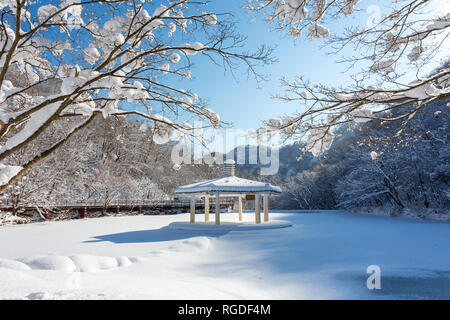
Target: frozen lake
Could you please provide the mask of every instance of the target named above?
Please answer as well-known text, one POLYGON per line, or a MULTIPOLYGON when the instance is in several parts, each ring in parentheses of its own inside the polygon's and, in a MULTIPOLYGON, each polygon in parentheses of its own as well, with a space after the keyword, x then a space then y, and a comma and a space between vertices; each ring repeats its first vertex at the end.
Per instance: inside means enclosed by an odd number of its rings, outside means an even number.
MULTIPOLYGON (((450 299, 450 224, 328 211, 295 212, 270 213, 271 219, 290 221, 294 225, 288 228, 245 231, 176 230, 168 227, 171 222, 189 220, 188 214, 165 216, 124 216, 9 226, 0 227, 0 298, 5 299, 276 299, 450 299), (371 265, 379 266, 381 273, 381 289, 370 290, 366 287, 367 269, 371 265)), ((222 221, 237 221, 237 213, 222 214, 222 221)), ((244 218, 249 221, 253 220, 253 213, 245 213, 244 218)), ((197 214, 197 221, 203 221, 203 215, 197 214)))

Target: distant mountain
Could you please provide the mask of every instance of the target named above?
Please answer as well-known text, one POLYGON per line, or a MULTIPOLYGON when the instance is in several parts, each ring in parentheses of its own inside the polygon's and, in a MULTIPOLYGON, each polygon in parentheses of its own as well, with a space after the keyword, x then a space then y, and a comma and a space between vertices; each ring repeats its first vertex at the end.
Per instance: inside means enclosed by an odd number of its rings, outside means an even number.
MULTIPOLYGON (((319 161, 311 153, 302 151, 302 143, 295 143, 283 146, 279 150, 279 164, 278 173, 274 175, 281 179, 284 179, 301 171, 310 169, 319 161)), ((234 148, 227 155, 227 157, 232 157, 237 164, 236 169, 238 175, 244 177, 259 176, 261 168, 270 167, 270 163, 264 166, 259 156, 259 147, 247 145, 234 148), (240 163, 244 161, 238 161, 238 150, 243 148, 245 151, 245 163, 240 163), (256 164, 250 163, 250 157, 249 155, 250 151, 256 153, 256 164)), ((272 150, 267 150, 267 159, 272 160, 272 150)), ((220 157, 220 154, 216 154, 216 157, 220 157)))

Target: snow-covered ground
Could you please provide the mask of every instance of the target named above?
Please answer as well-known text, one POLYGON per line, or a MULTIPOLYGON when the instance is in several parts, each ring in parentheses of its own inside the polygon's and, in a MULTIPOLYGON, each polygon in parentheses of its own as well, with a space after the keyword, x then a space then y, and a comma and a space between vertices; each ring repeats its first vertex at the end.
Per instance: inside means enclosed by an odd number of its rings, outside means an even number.
MULTIPOLYGON (((124 216, 6 226, 0 227, 0 298, 5 299, 264 299, 319 299, 442 298, 450 299, 450 224, 335 212, 295 212, 271 213, 271 219, 286 220, 293 223, 293 227, 250 231, 230 231, 178 230, 167 227, 170 222, 188 220, 188 214, 165 216, 124 216), (366 286, 368 265, 378 265, 381 269, 381 290, 369 291, 366 286)), ((237 221, 236 213, 222 214, 222 221, 237 221)), ((252 221, 253 213, 245 213, 244 218, 252 221)), ((200 222, 203 215, 196 215, 200 222)))

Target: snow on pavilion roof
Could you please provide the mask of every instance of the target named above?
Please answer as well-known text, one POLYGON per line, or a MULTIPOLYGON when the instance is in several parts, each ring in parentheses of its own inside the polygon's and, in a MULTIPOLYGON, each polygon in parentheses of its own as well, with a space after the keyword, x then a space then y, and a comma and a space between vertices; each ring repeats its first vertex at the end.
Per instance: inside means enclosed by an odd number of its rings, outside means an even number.
POLYGON ((241 178, 234 176, 229 176, 215 179, 196 183, 178 187, 175 191, 176 194, 196 193, 213 192, 247 193, 265 193, 263 192, 281 193, 282 191, 280 187, 274 186, 270 184, 241 178))

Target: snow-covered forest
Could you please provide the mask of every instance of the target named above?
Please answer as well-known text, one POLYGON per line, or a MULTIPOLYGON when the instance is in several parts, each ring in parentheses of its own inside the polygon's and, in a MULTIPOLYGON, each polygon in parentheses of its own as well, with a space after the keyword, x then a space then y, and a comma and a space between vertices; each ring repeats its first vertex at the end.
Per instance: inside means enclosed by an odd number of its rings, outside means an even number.
MULTIPOLYGON (((435 103, 411 122, 403 137, 391 138, 401 124, 392 123, 388 126, 381 126, 373 121, 366 122, 356 130, 349 130, 345 125, 340 130, 340 135, 326 153, 320 157, 315 157, 299 143, 282 147, 280 153, 280 168, 277 175, 265 177, 259 176, 260 165, 238 165, 238 175, 248 178, 263 179, 282 187, 286 191, 281 197, 273 198, 272 205, 280 209, 353 209, 357 212, 370 212, 377 211, 393 215, 407 214, 414 217, 446 219, 450 202, 449 187, 450 174, 449 124, 446 101, 435 103)), ((195 164, 182 166, 179 170, 175 170, 170 159, 171 145, 154 143, 151 130, 142 130, 143 123, 136 119, 109 118, 96 120, 84 129, 85 133, 76 137, 65 145, 51 157, 38 164, 6 190, 2 199, 17 208, 38 203, 42 205, 74 200, 81 202, 87 200, 97 200, 106 203, 118 199, 167 199, 172 197, 173 191, 177 186, 216 177, 222 175, 222 167, 217 165, 195 164)), ((55 210, 54 217, 59 215, 55 210)))
MULTIPOLYGON (((222 127, 219 114, 207 107, 206 101, 190 90, 173 85, 172 78, 191 79, 192 57, 201 55, 206 63, 219 64, 228 71, 244 66, 255 79, 262 79, 259 66, 275 61, 271 48, 263 46, 251 53, 242 49, 245 43, 227 13, 206 12, 208 5, 183 0, 161 4, 154 2, 135 5, 127 1, 96 1, 81 3, 67 0, 60 2, 3 1, 0 7, 2 11, 0 66, 1 129, 0 176, 2 204, 12 205, 14 216, 18 213, 17 209, 67 201, 98 200, 106 207, 115 199, 170 199, 176 186, 220 175, 220 167, 195 164, 174 169, 170 159, 171 144, 160 144, 174 130, 185 138, 198 140, 186 118, 205 120, 205 127, 222 127)), ((446 13, 431 18, 426 11, 428 1, 401 1, 390 6, 389 14, 373 25, 346 29, 343 33, 334 35, 327 27, 332 21, 355 15, 357 1, 291 1, 250 1, 245 8, 254 19, 266 19, 281 32, 287 31, 292 38, 322 39, 331 51, 354 46, 359 54, 341 61, 352 66, 354 85, 339 88, 310 83, 303 75, 294 81, 281 80, 286 90, 275 98, 287 101, 304 103, 306 111, 265 121, 259 132, 280 132, 295 143, 280 148, 280 172, 266 179, 282 185, 286 191, 273 205, 285 209, 357 209, 364 211, 379 209, 396 215, 409 210, 423 217, 447 212, 449 205, 448 96, 448 64, 442 64, 426 74, 422 73, 446 46, 450 16, 446 13), (405 83, 405 67, 419 74, 413 82, 405 83)), ((260 167, 242 166, 237 170, 244 177, 254 177, 260 167)))
MULTIPOLYGON (((3 193, 2 200, 4 204, 13 205, 13 214, 22 213, 16 209, 38 205, 43 207, 65 202, 72 203, 82 203, 88 201, 101 201, 107 209, 109 202, 116 200, 133 200, 146 199, 155 200, 171 198, 174 189, 179 185, 186 184, 195 179, 206 179, 216 176, 221 168, 204 165, 198 165, 185 168, 181 172, 173 169, 173 164, 170 159, 172 149, 170 145, 154 143, 152 131, 145 129, 145 123, 135 119, 111 118, 106 119, 100 118, 96 119, 83 130, 83 135, 77 135, 47 159, 41 162, 16 181, 3 193)), ((52 210, 51 218, 63 217, 68 213, 64 211, 52 210)), ((47 132, 51 136, 56 135, 55 131, 63 131, 64 127, 53 128, 47 132)), ((28 155, 37 150, 30 145, 28 155)), ((17 155, 26 159, 28 153, 17 155)), ((49 138, 43 135, 43 139, 49 138)))
POLYGON ((308 167, 285 178, 286 193, 278 204, 282 208, 315 209, 354 209, 358 212, 369 212, 377 210, 394 215, 408 214, 425 218, 430 218, 436 213, 444 214, 443 219, 447 220, 450 206, 449 181, 450 173, 449 122, 447 101, 436 102, 411 122, 403 137, 391 138, 401 125, 394 122, 387 126, 381 126, 375 122, 367 122, 355 131, 349 131, 345 126, 340 129, 340 136, 323 156, 314 162, 306 157, 305 162, 308 167))
POLYGON ((205 102, 190 90, 167 83, 168 79, 191 79, 191 56, 201 55, 205 62, 223 66, 225 70, 242 65, 246 66, 251 74, 258 78, 254 68, 257 64, 270 62, 270 49, 262 46, 253 53, 241 50, 244 39, 234 29, 226 15, 218 19, 215 13, 203 11, 208 5, 183 0, 162 4, 150 2, 137 5, 132 1, 100 1, 78 2, 71 0, 50 2, 46 1, 31 2, 23 1, 1 1, 0 58, 1 138, 0 161, 4 162, 1 169, 0 191, 3 191, 35 165, 52 154, 97 118, 120 117, 135 115, 147 120, 152 126, 155 135, 163 137, 173 129, 187 136, 192 136, 190 125, 180 119, 180 114, 205 121, 205 126, 220 126, 221 122, 218 114, 206 106, 205 102), (34 153, 30 153, 31 144, 35 148, 34 153), (19 160, 19 154, 26 157, 19 160))

